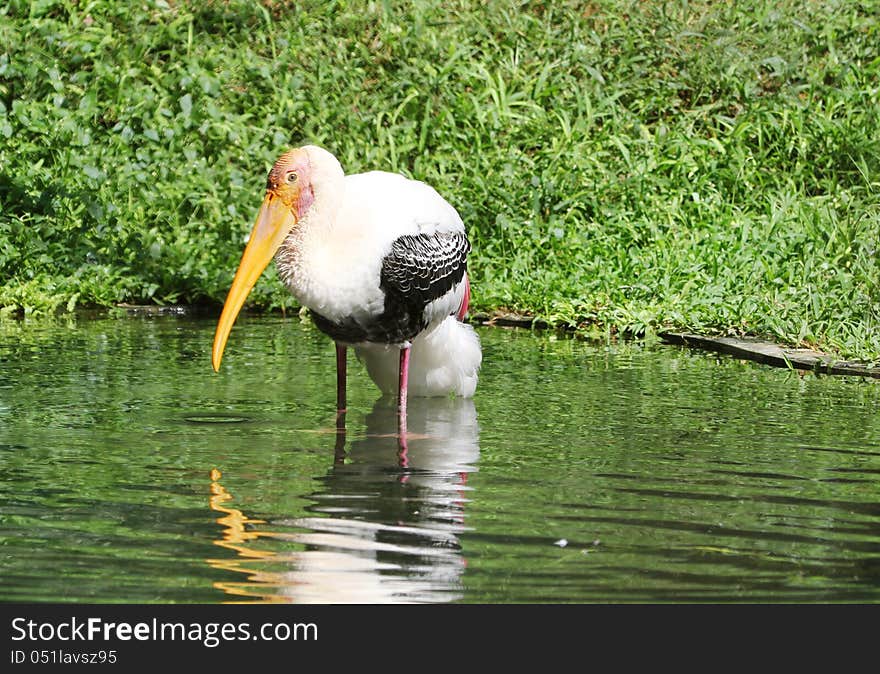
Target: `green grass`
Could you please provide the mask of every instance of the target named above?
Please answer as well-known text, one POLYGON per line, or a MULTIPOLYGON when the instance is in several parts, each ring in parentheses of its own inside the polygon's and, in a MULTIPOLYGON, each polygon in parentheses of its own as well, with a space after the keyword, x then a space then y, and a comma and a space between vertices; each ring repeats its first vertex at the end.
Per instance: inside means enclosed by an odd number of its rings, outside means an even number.
MULTIPOLYGON (((864 360, 880 361, 880 2, 493 2, 416 0, 412 2, 93 2, 13 1, 0 8, 0 302, 7 312, 41 312, 115 302, 221 303, 261 198, 266 173, 277 154, 290 146, 312 141, 335 152, 349 172, 381 167, 428 181, 458 207, 475 245, 470 267, 476 309, 506 308, 595 334, 650 333, 662 328, 761 335, 786 343, 809 344, 864 360)), ((293 306, 271 272, 257 285, 251 303, 266 309, 293 306)))

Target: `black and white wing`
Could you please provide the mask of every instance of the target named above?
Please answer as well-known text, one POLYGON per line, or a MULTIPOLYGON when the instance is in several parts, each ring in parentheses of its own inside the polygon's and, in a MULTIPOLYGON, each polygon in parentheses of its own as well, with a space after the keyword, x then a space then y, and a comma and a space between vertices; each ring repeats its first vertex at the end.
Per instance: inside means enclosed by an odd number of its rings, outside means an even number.
POLYGON ((317 327, 338 342, 354 344, 364 342, 391 344, 411 341, 433 321, 456 312, 459 308, 464 289, 460 287, 465 277, 470 244, 464 231, 403 235, 393 241, 390 252, 383 258, 380 273, 380 288, 385 294, 383 312, 366 320, 347 319, 335 323, 315 312, 311 312, 317 327))
POLYGON ((390 253, 383 259, 379 286, 388 294, 393 294, 413 308, 423 308, 432 302, 443 297, 462 281, 467 268, 467 256, 471 249, 466 233, 459 231, 401 236, 394 241, 390 253))
POLYGON ((393 331, 396 341, 411 340, 433 320, 457 312, 459 302, 455 302, 455 292, 465 277, 467 266, 467 256, 472 248, 463 230, 425 234, 404 235, 395 240, 390 251, 383 260, 381 269, 380 286, 385 293, 385 305, 382 318, 394 326, 393 331))

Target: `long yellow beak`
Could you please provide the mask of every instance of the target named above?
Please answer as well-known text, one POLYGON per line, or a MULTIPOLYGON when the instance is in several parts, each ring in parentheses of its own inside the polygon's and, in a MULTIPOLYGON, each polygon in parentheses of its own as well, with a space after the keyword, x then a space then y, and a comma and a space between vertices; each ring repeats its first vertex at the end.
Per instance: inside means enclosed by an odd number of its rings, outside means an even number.
POLYGON ((256 282, 271 260, 278 249, 297 221, 289 206, 270 191, 263 202, 224 305, 215 333, 212 352, 212 365, 215 372, 219 370, 220 365, 229 334, 240 310, 256 282))

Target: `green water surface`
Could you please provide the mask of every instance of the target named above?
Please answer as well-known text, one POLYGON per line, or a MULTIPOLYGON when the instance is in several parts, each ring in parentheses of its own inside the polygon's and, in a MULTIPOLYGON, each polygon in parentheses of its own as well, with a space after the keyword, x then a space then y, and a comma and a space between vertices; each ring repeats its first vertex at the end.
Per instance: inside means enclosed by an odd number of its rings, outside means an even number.
POLYGON ((0 323, 0 601, 54 602, 616 602, 647 601, 876 602, 880 597, 880 385, 856 379, 816 377, 662 345, 600 345, 496 328, 480 329, 485 362, 475 400, 411 399, 405 453, 399 441, 393 403, 382 400, 359 363, 349 367, 349 412, 341 425, 335 415, 335 362, 332 344, 301 318, 239 318, 219 375, 209 367, 214 319, 171 317, 0 323))

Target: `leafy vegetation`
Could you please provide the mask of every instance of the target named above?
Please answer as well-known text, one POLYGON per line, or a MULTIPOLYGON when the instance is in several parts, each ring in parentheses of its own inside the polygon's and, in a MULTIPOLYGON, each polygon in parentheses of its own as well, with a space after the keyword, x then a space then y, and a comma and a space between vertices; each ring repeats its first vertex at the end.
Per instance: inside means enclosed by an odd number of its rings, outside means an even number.
MULTIPOLYGON (((836 350, 845 356, 880 361, 880 2, 623 2, 492 2, 420 0, 409 2, 147 1, 136 3, 11 0, 0 9, 0 305, 8 311, 40 312, 120 302, 222 302, 260 199, 266 172, 278 153, 290 146, 312 141, 335 152, 349 172, 378 168, 401 172, 431 183, 459 209, 474 241, 471 271, 476 309, 506 308, 598 334, 651 332, 663 327, 754 334, 836 350)), ((256 287, 251 303, 263 310, 293 305, 270 272, 256 287)))

